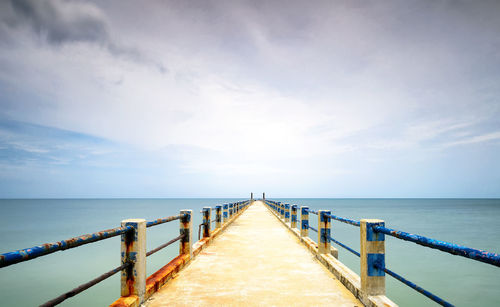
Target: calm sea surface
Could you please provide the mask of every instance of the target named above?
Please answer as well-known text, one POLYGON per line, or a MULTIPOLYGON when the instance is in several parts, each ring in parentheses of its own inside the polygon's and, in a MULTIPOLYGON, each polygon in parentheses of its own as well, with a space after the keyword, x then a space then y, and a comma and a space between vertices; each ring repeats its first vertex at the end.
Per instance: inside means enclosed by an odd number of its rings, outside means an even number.
MULTIPOLYGON (((122 219, 131 218, 143 218, 150 220, 175 214, 186 208, 193 209, 196 239, 198 225, 201 221, 200 211, 202 207, 240 200, 235 199, 42 199, 38 200, 0 200, 0 253, 6 252, 119 226, 122 219)), ((299 205, 307 205, 312 209, 331 209, 333 214, 354 219, 369 218, 382 218, 388 227, 493 252, 500 253, 500 199, 275 199, 299 205)), ((430 249, 387 236, 386 243, 386 266, 392 270, 458 306, 500 306, 500 268, 430 249)), ((110 239, 42 257, 26 262, 0 269, 0 306, 36 306, 119 265, 120 261, 120 246, 119 237, 110 239)), ((119 273, 77 296, 67 300, 62 306, 107 306, 119 296, 119 273)), ((387 296, 402 306, 436 306, 433 302, 387 275, 387 296)), ((178 221, 147 229, 147 250, 151 249, 178 235, 178 221)), ((359 252, 359 228, 334 221, 332 225, 332 236, 359 252)), ((178 254, 178 245, 174 244, 148 258, 147 267, 148 276, 178 254)), ((359 259, 338 246, 340 260, 359 274, 359 259)), ((317 216, 310 215, 311 225, 317 226, 317 216)), ((316 240, 316 233, 310 232, 311 237, 316 240)))

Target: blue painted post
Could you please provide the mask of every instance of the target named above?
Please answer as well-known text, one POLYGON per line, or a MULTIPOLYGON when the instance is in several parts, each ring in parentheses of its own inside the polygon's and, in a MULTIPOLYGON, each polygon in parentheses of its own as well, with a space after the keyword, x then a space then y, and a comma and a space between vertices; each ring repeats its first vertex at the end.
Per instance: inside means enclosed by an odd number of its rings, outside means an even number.
POLYGON ((122 234, 121 237, 121 259, 122 265, 131 261, 132 265, 121 271, 121 296, 124 297, 133 295, 137 295, 141 304, 144 300, 144 298, 146 287, 146 219, 128 219, 121 222, 121 227, 128 226, 132 227, 132 230, 122 234))
POLYGON ((228 204, 224 204, 223 207, 223 222, 226 223, 228 219, 228 209, 229 205, 228 204))
POLYGON ((229 206, 229 218, 231 219, 233 216, 233 205, 234 207, 233 203, 230 203, 229 206))
POLYGON ((284 214, 285 218, 285 222, 287 223, 290 222, 290 206, 289 204, 285 204, 284 207, 285 212, 284 214))
POLYGON ((327 210, 319 210, 318 213, 318 253, 323 254, 330 253, 330 249, 331 245, 330 241, 331 229, 331 220, 330 215, 331 211, 327 210))
POLYGON ((216 220, 215 225, 216 223, 216 229, 222 228, 221 227, 222 218, 221 215, 222 207, 219 205, 218 205, 215 207, 216 211, 216 220))
POLYGON ((302 237, 306 237, 308 236, 309 218, 309 207, 307 206, 301 206, 301 235, 302 237))
POLYGON ((284 211, 284 204, 280 202, 280 215, 281 219, 284 219, 285 216, 284 211))
POLYGON ((180 254, 189 254, 191 259, 192 257, 192 250, 191 246, 192 242, 192 210, 185 209, 180 211, 180 215, 184 215, 180 220, 180 235, 184 234, 184 236, 180 241, 180 254))
POLYGON ((291 228, 296 228, 297 226, 297 205, 292 205, 291 208, 291 228))
POLYGON ((365 296, 380 295, 385 295, 385 273, 382 268, 385 268, 385 237, 383 233, 374 232, 372 228, 374 226, 384 226, 384 221, 376 219, 362 219, 360 222, 360 236, 361 250, 360 254, 361 274, 361 290, 365 296))
POLYGON ((203 230, 203 238, 208 237, 210 236, 211 220, 211 207, 204 207, 203 210, 203 225, 204 223, 203 230))

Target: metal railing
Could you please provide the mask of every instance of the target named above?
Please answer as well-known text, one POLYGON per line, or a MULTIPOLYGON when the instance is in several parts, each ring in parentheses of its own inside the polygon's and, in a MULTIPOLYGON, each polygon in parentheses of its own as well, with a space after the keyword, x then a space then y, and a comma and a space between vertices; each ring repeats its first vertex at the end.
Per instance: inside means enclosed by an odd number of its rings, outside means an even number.
MULTIPOLYGON (((332 242, 340 246, 358 257, 366 257, 367 266, 364 269, 361 265, 361 279, 365 279, 369 280, 368 276, 383 276, 385 272, 392 277, 429 298, 435 302, 443 306, 453 306, 452 304, 394 272, 385 266, 385 247, 381 252, 368 254, 365 250, 360 253, 345 244, 333 238, 330 234, 330 220, 334 220, 361 228, 362 247, 372 242, 376 242, 383 245, 385 240, 384 235, 388 235, 403 240, 413 242, 420 245, 456 255, 472 259, 500 267, 500 255, 495 253, 484 251, 430 238, 385 227, 384 222, 380 220, 364 220, 358 221, 342 217, 336 216, 325 210, 312 210, 305 206, 301 207, 301 221, 300 226, 296 224, 296 228, 304 230, 301 235, 309 236, 307 230, 311 230, 319 234, 318 241, 329 245, 332 242), (309 225, 309 213, 318 215, 321 225, 317 229, 309 225)), ((290 205, 275 201, 270 200, 266 200, 266 205, 270 207, 278 217, 283 219, 284 211, 290 205)), ((292 216, 292 220, 298 221, 297 216, 292 216)), ((292 208, 295 207, 296 212, 297 205, 291 205, 292 208)), ((385 294, 385 287, 383 291, 385 294)))
POLYGON ((198 226, 198 240, 210 236, 212 224, 215 224, 215 229, 220 228, 223 223, 232 218, 246 207, 251 204, 251 200, 246 200, 233 203, 224 204, 213 207, 205 207, 199 212, 202 213, 202 222, 198 226), (215 211, 215 219, 210 218, 213 211, 215 211))
MULTIPOLYGON (((122 297, 145 292, 145 276, 142 280, 143 285, 137 284, 138 279, 132 275, 145 274, 145 259, 172 244, 180 240, 180 254, 191 254, 190 236, 191 232, 191 220, 192 210, 182 210, 180 214, 161 218, 151 221, 136 219, 122 221, 122 226, 76 237, 52 243, 43 244, 28 248, 6 253, 0 255, 0 268, 27 261, 59 251, 77 247, 121 235, 122 239, 121 265, 57 297, 42 304, 41 306, 55 306, 99 283, 119 272, 123 272, 125 276, 122 280, 122 297), (180 235, 163 244, 149 251, 145 252, 145 234, 147 228, 170 222, 180 219, 180 235), (144 259, 139 260, 141 252, 144 259)), ((216 225, 220 226, 222 222, 222 208, 231 207, 230 218, 250 204, 250 201, 242 201, 213 208, 217 213, 216 225)), ((210 218, 203 224, 210 235, 210 218)), ((208 213, 212 209, 208 207, 208 213)), ((229 219, 225 218, 224 223, 229 219)))

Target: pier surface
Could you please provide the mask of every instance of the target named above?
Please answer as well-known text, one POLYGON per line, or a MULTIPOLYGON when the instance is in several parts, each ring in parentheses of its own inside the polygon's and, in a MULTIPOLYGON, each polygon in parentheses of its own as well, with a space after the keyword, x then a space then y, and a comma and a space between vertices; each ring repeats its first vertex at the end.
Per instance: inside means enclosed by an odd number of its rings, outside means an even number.
POLYGON ((166 284, 144 304, 148 307, 173 306, 233 306, 237 305, 254 306, 363 306, 361 302, 332 274, 318 262, 306 247, 283 226, 261 201, 256 201, 219 236, 173 279, 166 284))

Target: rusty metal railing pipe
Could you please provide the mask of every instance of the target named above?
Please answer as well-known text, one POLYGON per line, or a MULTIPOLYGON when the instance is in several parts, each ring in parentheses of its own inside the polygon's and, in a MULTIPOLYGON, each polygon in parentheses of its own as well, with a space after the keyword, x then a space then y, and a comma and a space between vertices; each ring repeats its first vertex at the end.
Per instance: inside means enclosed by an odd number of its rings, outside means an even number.
POLYGON ((87 234, 60 241, 51 243, 47 243, 28 248, 6 253, 0 255, 0 268, 46 255, 56 252, 72 248, 106 239, 123 234, 124 233, 131 230, 132 228, 127 226, 117 227, 118 228, 109 229, 89 234, 87 234))

